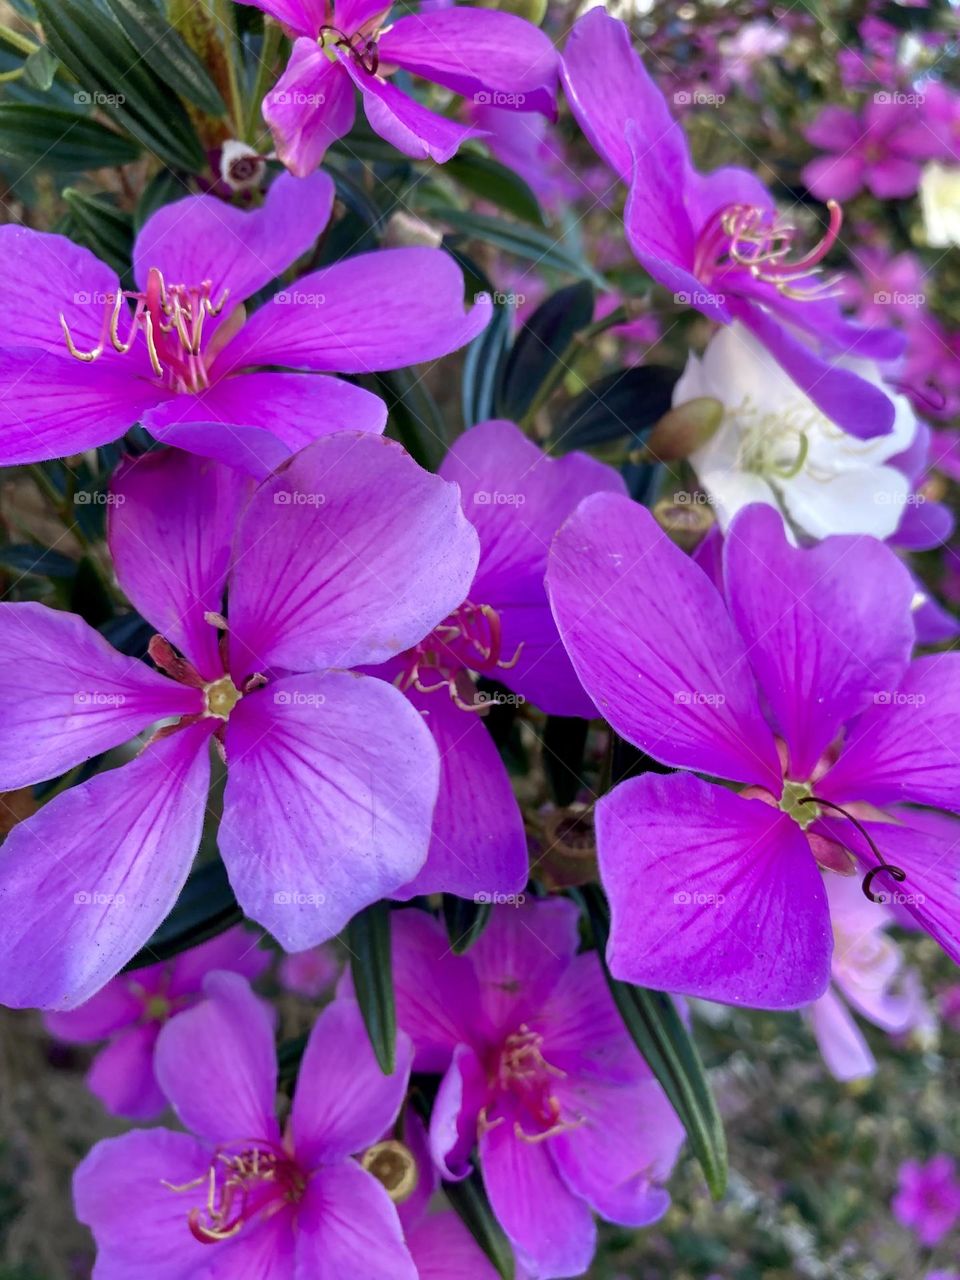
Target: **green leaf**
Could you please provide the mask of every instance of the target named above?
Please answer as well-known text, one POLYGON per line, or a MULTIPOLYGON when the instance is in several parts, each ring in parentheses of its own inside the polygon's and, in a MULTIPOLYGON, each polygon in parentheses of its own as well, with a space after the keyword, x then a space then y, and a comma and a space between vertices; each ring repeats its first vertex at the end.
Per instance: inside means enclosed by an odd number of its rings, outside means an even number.
POLYGON ((107 5, 133 46, 147 55, 150 67, 170 85, 173 90, 208 114, 217 117, 226 114, 226 107, 216 86, 202 62, 174 28, 156 11, 146 7, 141 0, 106 0, 107 5))
POLYGON ((8 545, 0 548, 0 566, 19 574, 67 580, 72 580, 77 570, 77 562, 59 552, 44 548, 36 544, 25 543, 8 545))
POLYGON ((496 399, 498 415, 518 422, 525 417, 558 363, 564 360, 576 334, 592 322, 594 307, 594 288, 587 279, 557 291, 545 300, 522 327, 504 364, 496 399))
POLYGON ((468 346, 464 361, 461 391, 464 423, 468 427, 494 416, 496 387, 499 381, 501 367, 509 346, 514 308, 510 305, 496 304, 490 324, 468 346))
POLYGON ((77 173, 96 168, 126 164, 138 158, 140 150, 125 137, 99 123, 67 109, 21 103, 2 103, 0 107, 0 156, 23 164, 72 173, 77 173))
POLYGON ((626 437, 640 438, 671 408, 673 391, 679 376, 676 370, 663 366, 647 365, 615 371, 601 379, 576 397, 558 418, 551 433, 551 442, 565 451, 590 448, 626 437))
POLYGON ((47 91, 52 87, 56 72, 60 64, 58 60, 46 46, 40 46, 27 57, 24 63, 24 80, 33 87, 43 92, 47 91))
POLYGON ((551 268, 568 275, 589 279, 599 288, 607 288, 607 282, 590 264, 547 231, 499 218, 441 206, 431 201, 430 214, 455 229, 519 257, 533 262, 544 269, 551 268))
POLYGON ((223 863, 219 859, 193 870, 172 912, 143 948, 124 967, 124 972, 138 969, 173 958, 188 949, 219 935, 243 919, 243 914, 235 899, 223 863))
POLYGON ((378 391, 387 403, 390 425, 405 448, 420 465, 429 470, 436 470, 446 450, 447 431, 443 417, 423 378, 415 369, 406 368, 393 371, 377 373, 374 378, 378 391))
POLYGON ((129 272, 133 246, 133 218, 104 200, 86 195, 72 188, 66 188, 62 193, 69 210, 73 239, 85 245, 122 276, 129 272))
POLYGON ((206 166, 205 154, 184 108, 168 83, 153 70, 140 51, 130 42, 119 25, 85 0, 37 0, 37 8, 50 48, 76 78, 81 88, 75 95, 76 103, 96 107, 125 129, 141 147, 150 150, 165 164, 198 172, 206 166))
POLYGON ((628 1031, 662 1087, 684 1126, 693 1151, 700 1163, 712 1195, 718 1199, 724 1194, 727 1182, 727 1149, 724 1129, 698 1051, 671 998, 666 994, 633 986, 615 979, 607 968, 605 954, 609 929, 609 908, 599 886, 586 886, 577 895, 587 910, 596 947, 610 991, 628 1031))
POLYGON ((546 225, 543 213, 534 192, 520 176, 499 162, 472 150, 464 150, 442 165, 443 176, 451 178, 467 190, 518 218, 541 227, 546 225))
POLYGON ((134 229, 137 234, 147 221, 157 210, 190 194, 191 190, 185 181, 176 174, 167 169, 162 169, 153 178, 144 189, 138 202, 134 216, 134 229))
POLYGON ((492 908, 490 901, 483 902, 459 898, 451 894, 444 894, 442 901, 443 916, 452 951, 458 955, 467 952, 483 932, 490 920, 492 908))
POLYGON ((371 905, 354 917, 348 926, 346 940, 351 958, 351 974, 355 993, 377 1061, 385 1075, 395 1070, 396 1054, 396 1016, 392 972, 390 907, 386 902, 371 905))
POLYGON ((479 1174, 475 1171, 462 1181, 444 1181, 441 1186, 451 1205, 503 1280, 513 1280, 515 1273, 515 1260, 508 1240, 493 1213, 479 1174))

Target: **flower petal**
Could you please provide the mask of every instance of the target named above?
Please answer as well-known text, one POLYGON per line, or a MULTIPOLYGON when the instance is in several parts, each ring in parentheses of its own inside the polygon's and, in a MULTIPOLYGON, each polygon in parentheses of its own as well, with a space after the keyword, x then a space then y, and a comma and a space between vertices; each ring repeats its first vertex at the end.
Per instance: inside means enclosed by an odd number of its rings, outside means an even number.
POLYGON ((568 1076, 590 1077, 612 1083, 631 1083, 648 1070, 626 1028, 613 1000, 596 952, 585 952, 575 957, 550 994, 533 1016, 532 1027, 544 1036, 545 1054, 550 1063, 568 1076))
POLYGON ((831 988, 805 1011, 823 1059, 832 1075, 838 1080, 849 1081, 872 1075, 876 1069, 876 1061, 863 1035, 847 1007, 831 988))
POLYGON ((405 1244, 397 1212, 384 1187, 354 1161, 344 1160, 316 1170, 311 1177, 297 1216, 298 1235, 293 1280, 354 1280, 418 1280, 416 1269, 405 1244))
POLYGON ((444 892, 481 902, 491 901, 494 895, 519 893, 528 879, 527 841, 522 816, 505 766, 479 714, 457 708, 444 688, 428 695, 409 690, 406 696, 421 711, 440 753, 440 786, 427 861, 417 876, 394 896, 405 899, 422 894, 444 892))
POLYGON ((798 549, 788 542, 780 515, 767 506, 754 505, 741 512, 730 527, 725 542, 725 578, 731 614, 748 649, 751 664, 790 752, 790 772, 794 778, 807 780, 844 723, 873 700, 876 691, 896 688, 907 666, 914 641, 911 605, 914 589, 909 573, 897 556, 872 537, 839 535, 810 548, 798 549))
POLYGON ((587 1272, 596 1248, 596 1227, 588 1205, 567 1188, 555 1169, 547 1142, 529 1142, 515 1136, 513 1126, 506 1120, 487 1129, 480 1139, 480 1157, 485 1187, 494 1213, 513 1245, 522 1266, 541 1280, 580 1275, 587 1272))
POLYGON ((121 654, 79 617, 32 602, 0 604, 0 716, 4 725, 0 743, 0 789, 12 789, 57 776, 80 762, 132 739, 151 724, 170 716, 194 714, 203 710, 200 691, 180 686, 139 661, 121 654))
POLYGON ((262 109, 263 117, 273 136, 279 158, 292 173, 303 179, 314 172, 332 143, 350 132, 355 118, 355 96, 350 77, 339 63, 331 61, 319 47, 315 37, 296 39, 285 72, 263 99, 262 109))
POLYGON ((392 893, 414 876, 426 857, 440 769, 435 746, 420 716, 399 691, 377 678, 335 673, 286 677, 242 699, 231 715, 226 734, 228 777, 219 842, 235 893, 247 915, 265 926, 290 951, 303 950, 335 935, 360 909, 392 893))
POLYGON ((421 1220, 407 1232, 407 1243, 417 1269, 419 1280, 498 1280, 498 1273, 455 1212, 448 1211, 434 1213, 421 1220))
POLYGON ((12 1007, 69 1008, 85 1001, 111 979, 148 939, 174 906, 200 841, 209 780, 208 742, 210 721, 189 726, 150 745, 137 759, 119 769, 103 773, 59 795, 9 834, 0 858, 0 1002, 12 1007))
POLYGON ((584 500, 556 536, 550 554, 546 583, 559 631, 581 681, 617 732, 664 763, 739 781, 761 783, 779 792, 780 770, 773 738, 761 714, 745 649, 714 586, 701 569, 667 538, 648 510, 625 498, 600 493, 584 500))
POLYGON ((297 1159, 307 1168, 355 1154, 376 1143, 395 1122, 406 1093, 413 1054, 411 1042, 403 1031, 399 1032, 396 1048, 396 1069, 386 1076, 375 1058, 358 1005, 353 1000, 341 998, 329 1004, 315 1021, 300 1067, 291 1116, 292 1129, 297 1159))
POLYGON ((502 630, 502 656, 509 662, 519 648, 516 664, 496 674, 503 682, 549 714, 594 716, 595 708, 582 689, 559 640, 543 584, 550 544, 556 531, 583 498, 597 491, 625 494, 627 490, 619 472, 577 451, 558 458, 550 458, 511 422, 493 420, 475 426, 456 439, 438 473, 460 486, 464 511, 480 536, 481 557, 471 594, 474 603, 491 605, 499 614, 502 630))
POLYGON ((157 1128, 130 1132, 97 1143, 77 1168, 73 1181, 74 1203, 78 1219, 92 1230, 98 1249, 96 1272, 98 1280, 142 1280, 148 1274, 152 1280, 189 1280, 203 1275, 210 1260, 209 1247, 200 1243, 191 1233, 186 1220, 190 1209, 203 1199, 203 1190, 181 1194, 167 1187, 186 1186, 207 1174, 211 1152, 188 1134, 157 1128))
POLYGON ((256 311, 216 359, 218 376, 253 365, 276 365, 327 372, 358 374, 394 369, 437 359, 468 344, 489 322, 493 309, 489 299, 482 298, 465 314, 463 274, 454 259, 439 249, 420 247, 383 249, 352 257, 300 278, 294 291, 282 291, 256 311))
POLYGON ((832 944, 829 913, 821 875, 800 829, 786 814, 758 800, 748 800, 689 775, 645 775, 620 784, 597 803, 597 837, 601 879, 610 901, 612 923, 607 955, 614 976, 635 984, 723 1002, 763 1008, 790 1008, 817 998, 827 987, 832 944))
MULTIPOLYGON (((878 805, 906 802, 960 811, 960 758, 957 745, 960 732, 960 654, 940 654, 922 658, 910 664, 903 679, 874 690, 873 704, 849 726, 839 760, 818 784, 817 793, 840 804, 863 801, 878 805)), ((866 641, 861 633, 858 643, 866 641)))
POLYGON ((456 487, 421 469, 397 444, 367 435, 339 433, 310 445, 257 491, 239 526, 231 588, 230 665, 236 679, 277 666, 295 670, 376 664, 417 643, 464 600, 472 580, 478 556, 477 536, 461 512, 456 487))
MULTIPOLYGON (((211 195, 190 196, 159 208, 144 224, 134 246, 134 269, 139 289, 145 290, 150 269, 160 269, 168 286, 183 284, 190 288, 209 280, 214 301, 228 288, 229 296, 219 323, 226 319, 231 309, 257 292, 296 261, 312 246, 327 224, 333 207, 334 185, 329 175, 318 173, 300 180, 282 173, 272 185, 261 208, 250 210, 236 208, 211 195)), ((208 322, 203 329, 207 341, 212 330, 208 322)))
POLYGON ((234 528, 253 487, 243 476, 231 468, 174 449, 122 461, 110 483, 114 502, 109 511, 108 540, 120 586, 139 612, 169 641, 179 649, 208 681, 224 674, 219 645, 222 632, 206 620, 206 613, 222 613, 234 528))
POLYGON ((153 1067, 153 1059, 159 1025, 155 1023, 127 1027, 97 1054, 87 1077, 87 1086, 111 1114, 137 1120, 155 1119, 166 1109, 167 1101, 155 1078, 153 1067))
POLYGON ((434 1166, 446 1179, 461 1180, 471 1172, 470 1157, 477 1140, 479 1119, 483 1108, 489 1099, 490 1089, 486 1070, 476 1052, 468 1045, 460 1044, 455 1048, 452 1060, 440 1083, 430 1116, 429 1147, 434 1166))
POLYGON ((159 1035, 155 1058, 156 1077, 183 1125, 192 1132, 214 1144, 241 1140, 280 1142, 280 1131, 275 1112, 277 1064, 272 1020, 264 1004, 240 975, 220 970, 209 975, 204 984, 205 1000, 167 1021, 159 1035))
POLYGON ((385 32, 378 43, 382 62, 396 65, 473 100, 556 117, 555 100, 559 58, 551 40, 539 28, 510 12, 469 8, 449 8, 399 17, 385 32))
POLYGON ((431 159, 440 164, 446 163, 469 138, 483 136, 483 131, 475 126, 461 124, 426 108, 391 82, 370 73, 358 65, 350 54, 338 50, 341 64, 361 93, 365 113, 370 127, 381 137, 404 154, 419 159, 431 159))

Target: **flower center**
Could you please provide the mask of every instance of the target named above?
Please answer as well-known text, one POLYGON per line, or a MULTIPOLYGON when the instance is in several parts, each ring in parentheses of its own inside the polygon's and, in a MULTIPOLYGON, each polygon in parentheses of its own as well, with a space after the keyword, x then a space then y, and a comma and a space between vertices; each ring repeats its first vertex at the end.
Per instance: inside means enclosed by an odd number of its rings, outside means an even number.
POLYGON ((320 28, 318 36, 318 43, 321 49, 327 51, 327 56, 335 59, 333 49, 342 48, 348 52, 355 63, 369 74, 376 75, 379 67, 379 56, 378 43, 379 29, 375 26, 366 32, 360 30, 349 35, 333 25, 325 25, 320 28))
POLYGON ((471 684, 461 678, 465 670, 486 673, 514 667, 522 650, 522 642, 509 660, 503 660, 501 624, 498 612, 488 605, 479 605, 467 600, 422 641, 405 655, 405 666, 396 682, 402 691, 413 688, 425 694, 446 687, 454 703, 463 710, 474 711, 481 710, 485 704, 474 699, 471 684))
POLYGON ((796 226, 783 220, 780 215, 753 205, 735 204, 721 209, 708 220, 698 236, 693 270, 698 279, 708 284, 745 271, 755 280, 772 286, 783 296, 800 301, 821 299, 835 292, 838 280, 817 280, 821 263, 837 240, 842 223, 842 211, 836 201, 828 201, 830 220, 825 234, 811 250, 797 258, 790 258, 798 231, 796 226))
POLYGON ((302 1198, 307 1180, 303 1172, 284 1150, 270 1143, 257 1141, 252 1143, 225 1144, 215 1150, 207 1171, 194 1181, 181 1185, 162 1183, 169 1190, 181 1195, 206 1186, 206 1199, 188 1211, 187 1220, 191 1233, 200 1243, 213 1244, 234 1237, 251 1220, 270 1216, 289 1204, 295 1204, 302 1198))
POLYGON ((220 679, 204 686, 204 697, 206 714, 226 721, 232 711, 243 695, 235 686, 230 676, 225 675, 220 679))
POLYGON ((207 316, 219 316, 230 292, 226 289, 215 302, 212 295, 212 282, 207 280, 196 286, 166 284, 158 268, 150 268, 145 292, 119 290, 115 295, 108 295, 99 342, 90 351, 82 351, 76 347, 63 312, 59 317, 68 351, 76 359, 89 363, 103 354, 108 340, 117 353, 126 354, 133 348, 138 332, 143 332, 152 368, 158 377, 164 377, 171 389, 197 392, 209 386, 209 375, 202 348, 204 323, 207 316), (131 322, 125 338, 121 337, 120 326, 124 311, 131 322), (131 319, 127 302, 135 304, 131 319))
POLYGON ((561 1105, 554 1092, 556 1079, 564 1079, 566 1073, 547 1062, 542 1050, 543 1037, 522 1023, 518 1030, 507 1036, 495 1057, 490 1075, 490 1083, 495 1095, 494 1109, 500 1114, 489 1120, 485 1109, 481 1116, 481 1124, 490 1127, 509 1117, 513 1120, 514 1132, 518 1138, 531 1142, 541 1141, 578 1123, 562 1120, 561 1105))
POLYGON ((817 803, 813 802, 813 789, 810 783, 785 780, 779 805, 780 809, 806 830, 821 814, 817 803))
POLYGON ((360 1158, 360 1165, 384 1186, 394 1203, 403 1203, 415 1192, 419 1178, 418 1168, 411 1151, 400 1141, 389 1139, 375 1144, 366 1150, 360 1158))

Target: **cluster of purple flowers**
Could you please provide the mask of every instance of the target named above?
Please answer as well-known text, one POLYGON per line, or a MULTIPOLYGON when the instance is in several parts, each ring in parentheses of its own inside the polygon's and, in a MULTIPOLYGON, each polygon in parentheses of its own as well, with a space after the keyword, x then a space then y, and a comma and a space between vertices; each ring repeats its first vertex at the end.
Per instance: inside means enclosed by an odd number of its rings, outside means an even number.
MULTIPOLYGON (((932 90, 922 107, 868 99, 860 110, 828 106, 811 127, 807 187, 827 203, 823 233, 811 247, 752 170, 695 168, 685 132, 621 23, 599 7, 577 20, 560 55, 539 27, 496 9, 435 6, 391 20, 381 0, 250 0, 293 40, 288 66, 261 104, 283 172, 256 209, 193 194, 155 211, 137 233, 130 282, 67 236, 0 227, 0 464, 35 464, 112 445, 140 423, 152 447, 124 451, 109 480, 106 540, 113 586, 152 629, 147 661, 120 651, 81 616, 34 602, 0 603, 0 790, 71 780, 9 833, 0 851, 0 1001, 43 1011, 49 1032, 71 1043, 107 1042, 92 1065, 89 1086, 114 1114, 151 1121, 172 1107, 182 1127, 139 1129, 97 1144, 75 1173, 76 1212, 97 1239, 96 1280, 492 1278, 494 1269, 456 1215, 432 1206, 436 1186, 478 1176, 523 1276, 538 1280, 586 1274, 597 1246, 596 1217, 637 1229, 662 1218, 684 1127, 622 1021, 606 979, 739 1006, 805 1011, 832 1072, 849 1080, 875 1067, 854 1012, 896 1036, 926 1024, 928 1004, 885 929, 909 921, 960 963, 960 654, 914 655, 918 642, 956 630, 920 593, 904 552, 944 541, 952 520, 940 505, 891 521, 889 542, 845 524, 815 539, 828 508, 791 521, 813 490, 786 490, 809 456, 846 477, 870 454, 906 507, 922 489, 932 434, 900 406, 900 381, 945 380, 903 331, 913 312, 877 305, 877 293, 921 293, 916 256, 863 246, 855 279, 828 281, 823 264, 841 238, 841 199, 913 195, 925 161, 955 159, 960 100, 932 90), (760 388, 720 406, 739 432, 726 462, 735 492, 722 521, 691 556, 612 466, 578 450, 555 457, 517 423, 490 418, 455 438, 434 474, 385 435, 387 403, 355 379, 449 357, 485 331, 491 299, 466 301, 462 267, 441 247, 382 248, 315 269, 311 251, 334 213, 334 180, 317 166, 353 125, 358 90, 371 129, 406 156, 443 163, 477 137, 557 196, 556 152, 541 149, 561 84, 575 123, 626 192, 624 240, 648 279, 704 318, 800 408, 782 429, 766 422, 760 388), (498 699, 553 717, 593 721, 643 754, 649 768, 590 797, 598 871, 612 920, 605 956, 582 945, 579 903, 537 877, 525 813, 487 723, 498 699), (288 953, 286 986, 314 999, 335 982, 329 944, 366 908, 390 900, 397 1034, 394 1070, 379 1066, 348 975, 310 1030, 289 1109, 279 1110, 273 1007, 251 989, 270 957, 241 925, 163 962, 131 968, 176 905, 200 851, 215 842, 241 913, 288 953), (470 950, 456 954, 434 911, 439 893, 496 906, 470 950), (428 109, 404 89, 411 74, 472 103, 469 122, 428 109)), ((960 1219, 953 1167, 907 1168, 894 1210, 930 1244, 960 1219)), ((742 84, 781 41, 763 24, 724 46, 728 81, 742 84)))

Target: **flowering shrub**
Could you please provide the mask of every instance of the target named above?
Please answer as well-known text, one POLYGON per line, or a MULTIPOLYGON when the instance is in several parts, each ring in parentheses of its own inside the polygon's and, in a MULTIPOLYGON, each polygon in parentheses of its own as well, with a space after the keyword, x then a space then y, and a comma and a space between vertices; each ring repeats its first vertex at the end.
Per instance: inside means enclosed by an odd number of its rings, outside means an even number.
POLYGON ((953 533, 960 460, 960 120, 955 12, 939 3, 606 5, 430 0, 17 0, 0 15, 0 592, 0 1001, 11 1076, 11 1174, 0 1173, 0 1280, 70 1275, 105 1280, 401 1280, 951 1275, 960 1224, 956 1115, 943 1105, 938 1037, 956 1034, 960 919, 960 568, 953 533), (23 1195, 40 1157, 26 1140, 65 1078, 85 1117, 44 1196, 23 1195), (38 1203, 64 1206, 59 1231, 30 1228, 38 1203))

